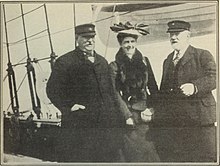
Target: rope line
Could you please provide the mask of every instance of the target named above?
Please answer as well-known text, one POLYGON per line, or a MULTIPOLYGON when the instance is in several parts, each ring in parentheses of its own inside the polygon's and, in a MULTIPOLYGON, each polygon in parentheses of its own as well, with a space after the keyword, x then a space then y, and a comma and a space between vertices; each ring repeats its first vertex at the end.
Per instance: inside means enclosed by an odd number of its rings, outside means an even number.
POLYGON ((39 69, 39 70, 41 73, 41 75, 44 71, 40 64, 40 63, 37 62, 36 64, 38 65, 36 65, 39 69))
MULTIPOLYGON (((27 37, 26 39, 28 39, 38 35, 48 30, 46 29, 44 30, 43 30, 34 34, 27 37)), ((22 41, 25 41, 25 38, 19 40, 18 41, 12 42, 9 43, 10 46, 20 43, 25 43, 22 41)))
MULTIPOLYGON (((38 9, 42 7, 44 5, 42 5, 38 7, 23 14, 24 15, 26 15, 32 12, 33 12, 38 9)), ((6 23, 8 23, 17 19, 23 16, 21 15, 18 16, 7 21, 6 23)))
POLYGON ((46 23, 47 27, 47 31, 49 39, 49 41, 51 52, 52 54, 54 52, 52 42, 50 30, 49 25, 48 13, 47 12, 46 4, 42 5, 44 6, 45 16, 46 23))
POLYGON ((48 30, 46 29, 44 30, 43 30, 39 32, 34 34, 27 37, 28 38, 26 39, 31 38, 40 34, 48 30))
POLYGON ((44 6, 45 5, 39 5, 41 6, 37 7, 36 8, 29 11, 23 14, 25 15, 33 12, 44 6))
POLYGON ((6 23, 8 23, 17 19, 21 17, 21 15, 20 15, 16 17, 7 21, 6 23))
MULTIPOLYGON (((27 74, 26 72, 20 84, 19 85, 17 90, 15 91, 18 92, 20 90, 21 86, 23 83, 27 75, 27 74)), ((10 103, 7 109, 7 111, 8 111, 12 103, 10 103)), ((13 100, 15 97, 16 96, 13 96, 13 100)))
MULTIPOLYGON (((99 22, 104 21, 106 20, 114 17, 114 15, 107 17, 93 22, 95 22, 95 23, 99 22)), ((134 11, 130 11, 126 12, 118 15, 120 16, 128 14, 133 12, 134 11)))
MULTIPOLYGON (((104 56, 106 59, 106 56, 108 48, 109 41, 110 31, 110 27, 108 33, 108 34, 106 47, 104 56)), ((114 16, 115 11, 116 7, 116 5, 114 5, 112 13, 112 16, 114 16)), ((113 19, 114 18, 112 17, 110 25, 112 25, 113 19)))
MULTIPOLYGON (((50 34, 53 35, 64 32, 70 30, 71 30, 75 27, 69 27, 71 28, 67 28, 50 34)), ((21 40, 14 42, 12 42, 8 43, 12 46, 16 44, 24 43, 23 41, 26 39, 21 39, 21 40)), ((206 13, 198 15, 199 14, 195 15, 191 15, 186 17, 198 16, 202 16, 201 15, 203 16, 211 14, 216 14, 213 12, 209 12, 211 13, 206 13)), ((30 41, 38 39, 49 36, 47 35, 42 35, 42 36, 34 38, 29 40, 30 41)), ((45 31, 47 31, 47 29, 44 30, 34 35, 29 36, 28 38, 33 37, 44 32, 45 31)), ((115 16, 110 16, 110 17, 103 19, 95 21, 96 22, 98 22, 106 20, 115 16)), ((159 19, 161 20, 170 19, 172 18, 167 18, 169 17, 165 18, 159 19)), ((124 14, 119 15, 119 16, 124 15, 129 13, 124 13, 124 14)), ((178 18, 182 18, 180 17, 175 17, 175 19, 178 18)), ((5 42, 3 42, 3 44, 8 44, 5 42)), ((154 20, 152 19, 146 19, 149 20, 154 20)), ((150 24, 153 25, 155 24, 150 24)), ((128 12, 130 13, 132 12, 128 12)))
MULTIPOLYGON (((29 62, 34 63, 32 62, 37 63, 40 61, 46 60, 52 58, 50 57, 46 57, 44 58, 38 59, 36 58, 32 58, 34 59, 29 62)), ((20 65, 27 64, 27 62, 23 62, 21 63, 17 63, 12 65, 12 66, 16 66, 20 65)))
MULTIPOLYGON (((10 46, 15 46, 13 45, 24 43, 24 40, 26 39, 24 39, 14 42, 10 42, 10 44, 9 42, 10 46)), ((64 32, 65 31, 71 30, 75 27, 71 27, 71 28, 64 29, 53 33, 50 34, 53 35, 64 32)), ((43 35, 32 39, 27 40, 29 41, 31 41, 35 40, 45 37, 49 36, 47 35, 43 35)), ((47 29, 46 29, 41 32, 46 31, 47 31, 47 29)), ((8 44, 5 42, 3 42, 3 44, 8 44)), ((33 37, 37 35, 35 35, 30 36, 33 37)), ((38 36, 40 33, 39 31, 39 33, 38 36)))
POLYGON ((8 74, 6 74, 3 78, 3 83, 5 81, 8 76, 8 74))
POLYGON ((18 63, 22 62, 25 58, 26 60, 26 57, 23 57, 22 59, 18 61, 18 63))

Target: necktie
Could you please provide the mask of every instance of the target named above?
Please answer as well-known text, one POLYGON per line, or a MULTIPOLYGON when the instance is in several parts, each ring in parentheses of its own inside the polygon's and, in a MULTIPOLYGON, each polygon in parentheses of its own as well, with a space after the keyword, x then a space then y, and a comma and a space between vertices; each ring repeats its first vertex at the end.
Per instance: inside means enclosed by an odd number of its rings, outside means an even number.
POLYGON ((173 62, 174 66, 176 66, 176 65, 180 59, 180 54, 179 50, 176 54, 175 59, 174 57, 173 62))
POLYGON ((88 60, 93 63, 94 63, 95 60, 93 56, 88 56, 88 60))
POLYGON ((84 56, 85 54, 87 58, 90 62, 94 63, 95 59, 93 54, 88 53, 84 53, 84 56))

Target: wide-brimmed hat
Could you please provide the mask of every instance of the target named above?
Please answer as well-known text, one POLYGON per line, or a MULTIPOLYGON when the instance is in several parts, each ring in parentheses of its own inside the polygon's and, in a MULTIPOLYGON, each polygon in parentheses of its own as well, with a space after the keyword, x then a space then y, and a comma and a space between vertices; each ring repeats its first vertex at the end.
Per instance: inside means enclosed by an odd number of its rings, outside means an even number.
POLYGON ((124 24, 120 22, 119 24, 115 24, 109 28, 113 31, 113 32, 127 34, 136 35, 138 36, 145 35, 149 34, 149 31, 147 30, 148 26, 148 25, 142 23, 140 24, 135 24, 133 25, 129 22, 127 22, 124 24))
POLYGON ((189 22, 184 21, 180 20, 176 20, 168 22, 168 28, 167 33, 174 32, 183 32, 181 31, 187 30, 189 31, 191 26, 189 22))

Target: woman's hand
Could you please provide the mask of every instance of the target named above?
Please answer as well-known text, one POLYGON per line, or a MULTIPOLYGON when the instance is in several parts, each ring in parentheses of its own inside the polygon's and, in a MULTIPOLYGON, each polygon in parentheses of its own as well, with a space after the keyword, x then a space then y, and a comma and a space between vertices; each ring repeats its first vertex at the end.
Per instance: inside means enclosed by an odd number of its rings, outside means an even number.
POLYGON ((126 121, 126 125, 132 125, 133 127, 134 123, 134 122, 132 118, 128 118, 126 121))
POLYGON ((145 110, 141 112, 141 117, 142 121, 146 122, 150 122, 152 119, 153 114, 154 112, 153 108, 146 108, 145 110))

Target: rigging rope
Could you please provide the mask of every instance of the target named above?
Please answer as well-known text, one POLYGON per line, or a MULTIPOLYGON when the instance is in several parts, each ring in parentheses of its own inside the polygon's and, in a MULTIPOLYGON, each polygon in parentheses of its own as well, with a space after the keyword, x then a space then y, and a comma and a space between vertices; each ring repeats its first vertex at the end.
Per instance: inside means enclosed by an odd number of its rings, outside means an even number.
POLYGON ((25 38, 22 39, 14 42, 10 42, 9 45, 11 46, 19 43, 24 43, 25 41, 27 39, 31 38, 40 34, 48 30, 46 29, 44 30, 43 30, 34 34, 27 37, 26 38, 25 40, 25 38), (23 41, 24 41, 24 42, 23 42, 23 41))
POLYGON ((7 32, 6 14, 5 6, 4 4, 3 6, 4 16, 5 30, 6 36, 7 48, 8 58, 8 62, 7 66, 8 64, 7 72, 9 87, 10 96, 12 109, 14 114, 17 116, 19 112, 19 105, 18 98, 16 90, 16 83, 15 74, 11 63, 10 56, 9 46, 8 41, 9 43, 7 32))
POLYGON ((8 76, 8 74, 6 74, 3 78, 3 83, 5 81, 8 76))
POLYGON ((19 63, 25 59, 27 57, 23 57, 22 59, 17 62, 19 63))
MULTIPOLYGON (((63 30, 61 30, 50 34, 53 35, 64 32, 65 31, 71 30, 75 27, 70 27, 72 28, 68 28, 63 30)), ((49 36, 47 35, 43 35, 38 37, 37 37, 27 40, 30 41, 36 40, 42 38, 49 36)), ((25 42, 23 38, 21 43, 21 41, 20 40, 19 44, 22 43, 24 43, 25 42)), ((12 44, 9 46, 14 46, 15 45, 19 43, 16 43, 16 44, 12 44)), ((3 44, 6 44, 6 42, 3 42, 3 44)))
MULTIPOLYGON (((71 28, 67 28, 50 34, 53 35, 64 32, 65 31, 71 30, 75 27, 69 27, 71 28)), ((23 41, 25 40, 23 39, 20 40, 15 42, 8 43, 12 46, 14 46, 16 44, 24 43, 23 41)), ((114 17, 115 16, 109 16, 111 17, 107 17, 93 22, 95 23, 107 20, 114 17)), ((216 14, 212 12, 208 13, 204 13, 199 15, 191 15, 187 17, 198 16, 203 15, 203 16, 211 14, 216 14)), ((199 7, 188 9, 187 10, 193 10, 201 8, 210 7, 215 5, 209 5, 207 6, 199 7)), ((45 37, 46 37, 49 35, 45 35, 38 37, 28 40, 30 41, 39 39, 45 37)), ((119 14, 119 16, 121 16, 126 15, 135 11, 130 11, 125 13, 119 14)), ((175 12, 186 11, 184 10, 177 10, 179 11, 163 12, 166 13, 171 13, 175 12)), ((40 34, 42 32, 48 30, 46 29, 42 31, 36 34, 40 34)), ((178 18, 178 19, 182 17, 177 17, 176 16, 176 20, 178 18)), ((145 14, 148 15, 155 15, 153 14, 145 14)), ((171 19, 167 17, 168 18, 162 18, 165 19, 171 19)), ((37 35, 35 35, 30 36, 33 37, 37 35)), ((6 44, 6 42, 3 42, 3 44, 6 44)), ((151 20, 153 19, 149 19, 147 20, 151 20)), ((43 6, 42 4, 41 8, 43 6)), ((154 13, 157 14, 159 13, 154 13)), ((26 37, 29 38, 31 37, 26 37)))
MULTIPOLYGON (((108 33, 108 34, 106 47, 104 56, 106 59, 106 56, 108 48, 109 41, 110 31, 110 27, 108 33)), ((113 17, 115 12, 116 6, 116 5, 114 5, 112 13, 113 17)), ((111 21, 110 25, 112 25, 113 19, 111 19, 111 21)))
MULTIPOLYGON (((95 21, 95 23, 99 22, 104 21, 106 20, 114 17, 114 15, 108 17, 95 21)), ((128 14, 133 12, 134 11, 130 11, 126 12, 118 15, 120 16, 128 14)), ((113 9, 114 11, 114 8, 113 9)))
POLYGON ((51 57, 47 57, 43 58, 39 58, 41 59, 33 58, 34 59, 27 62, 23 62, 14 64, 11 66, 16 66, 25 64, 34 62, 35 63, 39 62, 40 61, 46 60, 52 58, 51 57))
POLYGON ((50 56, 50 60, 49 63, 50 61, 51 70, 53 70, 53 69, 57 55, 55 53, 53 49, 53 46, 51 36, 49 25, 49 23, 47 11, 46 4, 44 4, 45 14, 46 22, 48 35, 49 41, 51 52, 50 56))
MULTIPOLYGON (((16 91, 16 94, 18 92, 21 87, 21 86, 23 83, 27 75, 27 74, 26 72, 23 78, 16 91)), ((7 111, 8 111, 12 103, 10 103, 7 109, 7 111)), ((12 97, 15 98, 15 96, 12 97)))
MULTIPOLYGON (((38 9, 44 6, 42 5, 38 7, 23 14, 26 15, 33 12, 38 9)), ((6 23, 8 23, 17 19, 23 16, 21 15, 18 16, 7 21, 6 23)))
POLYGON ((50 47, 51 49, 51 53, 55 52, 53 51, 53 47, 52 43, 50 30, 49 26, 49 22, 47 12, 46 4, 44 4, 45 16, 46 20, 47 30, 49 38, 50 47))
POLYGON ((76 12, 76 7, 74 2, 73 7, 73 31, 74 29, 73 33, 74 37, 73 35, 74 43, 75 49, 77 45, 75 36, 75 32, 76 20, 76 16, 75 18, 76 12))
POLYGON ((27 38, 26 31, 25 22, 24 18, 23 7, 21 3, 21 8, 22 18, 24 34, 25 38, 25 42, 27 54, 27 65, 26 65, 28 77, 29 88, 31 97, 32 105, 32 107, 37 116, 38 120, 39 118, 40 120, 41 110, 40 100, 37 94, 36 87, 36 79, 35 70, 31 62, 30 54, 29 54, 27 38))

